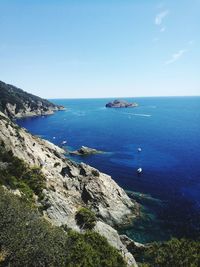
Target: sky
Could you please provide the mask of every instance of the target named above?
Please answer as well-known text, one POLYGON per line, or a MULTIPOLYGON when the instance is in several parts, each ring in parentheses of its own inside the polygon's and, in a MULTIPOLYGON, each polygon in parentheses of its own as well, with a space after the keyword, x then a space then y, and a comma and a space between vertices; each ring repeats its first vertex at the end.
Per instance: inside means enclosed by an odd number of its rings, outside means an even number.
POLYGON ((14 85, 27 91, 45 98, 78 98, 113 97, 200 95, 200 0, 169 0, 163 1, 143 0, 18 0, 0 0, 0 80, 14 85))

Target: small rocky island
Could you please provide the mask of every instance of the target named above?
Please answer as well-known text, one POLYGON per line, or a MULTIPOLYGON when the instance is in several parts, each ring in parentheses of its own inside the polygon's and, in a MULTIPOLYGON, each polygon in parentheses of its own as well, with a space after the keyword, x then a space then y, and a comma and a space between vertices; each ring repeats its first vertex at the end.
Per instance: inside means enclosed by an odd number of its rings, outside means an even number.
POLYGON ((136 107, 139 105, 136 103, 130 103, 124 100, 119 100, 117 99, 112 102, 107 103, 106 106, 108 108, 125 108, 136 107))

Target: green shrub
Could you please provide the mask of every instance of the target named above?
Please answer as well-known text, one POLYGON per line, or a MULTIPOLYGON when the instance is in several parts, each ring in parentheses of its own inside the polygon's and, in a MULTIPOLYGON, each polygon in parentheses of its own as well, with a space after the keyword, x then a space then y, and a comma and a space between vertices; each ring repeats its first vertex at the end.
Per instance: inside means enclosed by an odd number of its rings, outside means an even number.
POLYGON ((94 213, 90 210, 86 208, 81 208, 77 213, 75 217, 78 225, 82 228, 80 229, 93 229, 95 227, 96 223, 96 218, 94 213))
POLYGON ((169 241, 160 244, 158 243, 153 243, 144 249, 140 255, 136 255, 136 260, 144 263, 140 266, 158 267, 196 267, 200 266, 200 241, 189 240, 185 239, 181 239, 179 240, 174 238, 169 241))
POLYGON ((107 241, 106 238, 101 236, 97 233, 90 231, 86 231, 83 235, 73 231, 70 231, 68 235, 69 243, 71 247, 72 253, 69 254, 68 262, 70 262, 70 267, 76 266, 91 267, 101 267, 107 266, 112 267, 110 266, 117 267, 125 267, 126 265, 123 259, 116 249, 110 246, 107 241))
POLYGON ((45 178, 40 169, 41 168, 35 167, 30 167, 22 160, 14 156, 12 152, 10 151, 6 151, 4 147, 0 144, 0 163, 3 163, 6 167, 7 168, 0 167, 0 184, 8 187, 12 189, 20 189, 20 190, 24 195, 27 199, 31 200, 33 196, 34 193, 40 197, 42 196, 42 192, 45 187, 45 178))

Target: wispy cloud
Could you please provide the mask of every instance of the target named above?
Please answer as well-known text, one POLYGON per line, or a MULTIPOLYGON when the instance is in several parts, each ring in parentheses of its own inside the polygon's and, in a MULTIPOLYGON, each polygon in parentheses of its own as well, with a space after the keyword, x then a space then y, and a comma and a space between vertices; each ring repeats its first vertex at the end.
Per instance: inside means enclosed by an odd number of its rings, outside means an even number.
POLYGON ((154 21, 156 25, 161 25, 163 21, 164 18, 169 14, 169 10, 165 10, 161 12, 156 15, 155 20, 156 21, 154 21))
POLYGON ((175 52, 172 56, 171 59, 170 59, 164 63, 166 64, 164 65, 168 65, 173 63, 180 59, 188 50, 186 49, 183 49, 179 50, 176 54, 175 52))

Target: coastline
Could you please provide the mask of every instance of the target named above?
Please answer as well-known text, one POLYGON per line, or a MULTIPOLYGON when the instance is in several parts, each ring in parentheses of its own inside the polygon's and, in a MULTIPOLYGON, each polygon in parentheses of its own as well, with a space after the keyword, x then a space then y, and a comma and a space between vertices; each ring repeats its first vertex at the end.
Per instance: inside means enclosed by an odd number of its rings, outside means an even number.
MULTIPOLYGON (((144 210, 149 216, 140 225, 144 225, 149 232, 153 231, 157 240, 167 240, 169 235, 177 237, 186 236, 191 237, 195 236, 197 223, 195 219, 196 215, 193 206, 198 201, 197 188, 186 188, 188 173, 192 178, 188 182, 191 180, 195 184, 195 176, 198 170, 196 150, 191 140, 195 140, 196 132, 191 133, 192 135, 185 136, 188 144, 195 149, 185 151, 180 137, 185 133, 184 128, 184 119, 186 115, 190 118, 191 127, 197 130, 196 121, 193 110, 199 106, 199 98, 173 98, 169 102, 168 98, 144 98, 137 100, 141 104, 138 108, 137 113, 150 114, 151 117, 132 116, 128 113, 134 113, 133 109, 127 110, 108 110, 100 108, 105 104, 105 100, 77 100, 55 101, 56 104, 63 104, 69 107, 68 112, 56 116, 56 125, 54 115, 47 120, 39 119, 32 121, 22 121, 21 124, 35 133, 40 135, 44 138, 58 145, 64 140, 67 140, 67 145, 72 149, 85 145, 109 152, 104 154, 85 157, 76 156, 78 162, 84 161, 86 163, 99 169, 105 173, 109 173, 122 188, 128 189, 139 192, 148 193, 152 196, 161 200, 161 206, 156 204, 148 198, 144 201, 139 195, 138 200, 148 208, 144 210), (142 165, 144 172, 142 176, 138 178, 136 171, 138 164, 138 160, 142 165), (134 152, 140 145, 143 151, 139 160, 134 152), (190 107, 187 112, 183 109, 188 101, 190 107), (174 130, 178 122, 180 126, 180 131, 174 130), (156 231, 166 233, 166 235, 157 235, 156 231), (182 163, 191 158, 187 165, 182 163), (59 135, 57 133, 62 126, 62 131, 59 135), (169 120, 169 117, 173 117, 173 120, 169 120), (80 110, 83 111, 79 117, 80 110), (120 121, 122 126, 118 127, 120 121), (163 120, 167 122, 163 125, 163 120), (44 130, 48 127, 48 132, 44 130), (187 210, 186 215, 184 210, 187 210)), ((143 239, 142 237, 148 236, 147 232, 140 228, 138 222, 138 227, 134 227, 138 232, 138 240, 143 239)), ((70 159, 75 160, 75 157, 69 157, 70 159)), ((149 239, 153 241, 152 234, 149 239)))
POLYGON ((14 120, 26 118, 36 117, 43 116, 53 115, 56 112, 62 111, 66 111, 66 108, 62 107, 60 108, 56 108, 50 109, 46 111, 36 110, 38 111, 32 111, 32 112, 30 111, 20 112, 14 115, 14 120))

